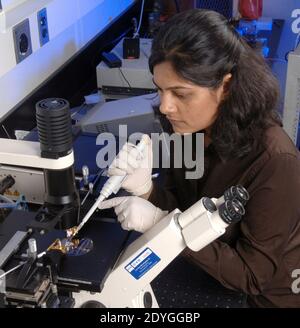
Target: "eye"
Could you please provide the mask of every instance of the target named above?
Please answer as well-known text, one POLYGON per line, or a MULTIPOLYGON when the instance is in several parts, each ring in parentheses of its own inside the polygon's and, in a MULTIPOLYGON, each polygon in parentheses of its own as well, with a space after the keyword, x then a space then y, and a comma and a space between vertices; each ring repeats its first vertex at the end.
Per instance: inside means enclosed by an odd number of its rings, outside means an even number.
POLYGON ((182 94, 175 92, 174 91, 174 96, 178 98, 179 99, 184 99, 188 96, 186 94, 182 94))

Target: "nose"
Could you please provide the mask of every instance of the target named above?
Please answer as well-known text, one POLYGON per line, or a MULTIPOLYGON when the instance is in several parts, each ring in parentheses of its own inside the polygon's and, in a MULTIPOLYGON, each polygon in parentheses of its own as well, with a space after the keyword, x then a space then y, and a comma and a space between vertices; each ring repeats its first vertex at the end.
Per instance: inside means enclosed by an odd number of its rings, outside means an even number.
POLYGON ((177 111, 176 106, 170 95, 165 95, 167 94, 162 95, 161 93, 160 98, 160 112, 165 115, 176 112, 177 111))

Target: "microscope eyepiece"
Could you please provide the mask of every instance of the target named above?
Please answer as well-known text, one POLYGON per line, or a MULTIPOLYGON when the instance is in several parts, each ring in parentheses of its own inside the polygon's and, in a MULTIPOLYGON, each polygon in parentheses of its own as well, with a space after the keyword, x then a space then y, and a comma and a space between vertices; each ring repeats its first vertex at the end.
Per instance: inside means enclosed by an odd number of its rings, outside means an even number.
POLYGON ((236 197, 244 206, 247 203, 250 198, 248 191, 243 187, 244 186, 239 185, 237 186, 236 187, 236 193, 237 197, 236 197))
POLYGON ((245 210, 243 205, 240 201, 236 199, 231 199, 233 200, 228 200, 219 207, 219 214, 223 221, 228 224, 235 223, 241 220, 242 216, 245 214, 245 210))
POLYGON ((225 201, 230 200, 236 199, 244 205, 247 203, 250 197, 248 192, 247 191, 243 186, 239 185, 235 186, 233 186, 225 191, 224 195, 225 201))

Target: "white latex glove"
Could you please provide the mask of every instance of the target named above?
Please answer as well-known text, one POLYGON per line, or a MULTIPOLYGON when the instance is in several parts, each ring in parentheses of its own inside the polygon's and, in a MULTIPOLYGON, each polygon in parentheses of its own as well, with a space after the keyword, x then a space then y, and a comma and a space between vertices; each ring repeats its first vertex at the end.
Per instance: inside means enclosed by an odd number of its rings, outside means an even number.
POLYGON ((139 196, 143 195, 149 192, 152 187, 152 171, 153 163, 152 142, 149 136, 145 134, 142 138, 145 141, 146 145, 141 154, 132 143, 126 143, 121 150, 110 166, 108 170, 108 176, 122 176, 127 175, 127 176, 122 183, 122 188, 134 195, 139 196))
POLYGON ((115 212, 121 225, 124 230, 133 230, 138 231, 143 233, 154 225, 169 213, 160 209, 148 201, 139 197, 133 196, 129 196, 127 197, 117 197, 100 203, 99 208, 104 209, 114 207, 115 212))

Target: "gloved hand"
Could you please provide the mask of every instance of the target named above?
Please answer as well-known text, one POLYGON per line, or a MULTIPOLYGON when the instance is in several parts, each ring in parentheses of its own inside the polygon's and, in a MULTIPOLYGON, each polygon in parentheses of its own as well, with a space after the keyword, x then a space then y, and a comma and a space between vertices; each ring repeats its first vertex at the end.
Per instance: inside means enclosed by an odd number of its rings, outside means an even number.
POLYGON ((124 230, 133 230, 138 231, 143 233, 154 225, 169 213, 160 209, 148 201, 139 197, 133 196, 129 196, 127 197, 117 197, 100 203, 99 208, 104 209, 114 207, 115 212, 121 225, 124 230))
POLYGON ((108 176, 122 176, 127 175, 122 184, 122 188, 134 195, 139 196, 143 195, 149 192, 152 187, 152 171, 153 163, 152 142, 149 136, 145 134, 141 139, 147 144, 143 150, 142 154, 138 151, 134 145, 130 143, 126 143, 120 151, 118 155, 114 160, 110 166, 108 170, 108 176))

